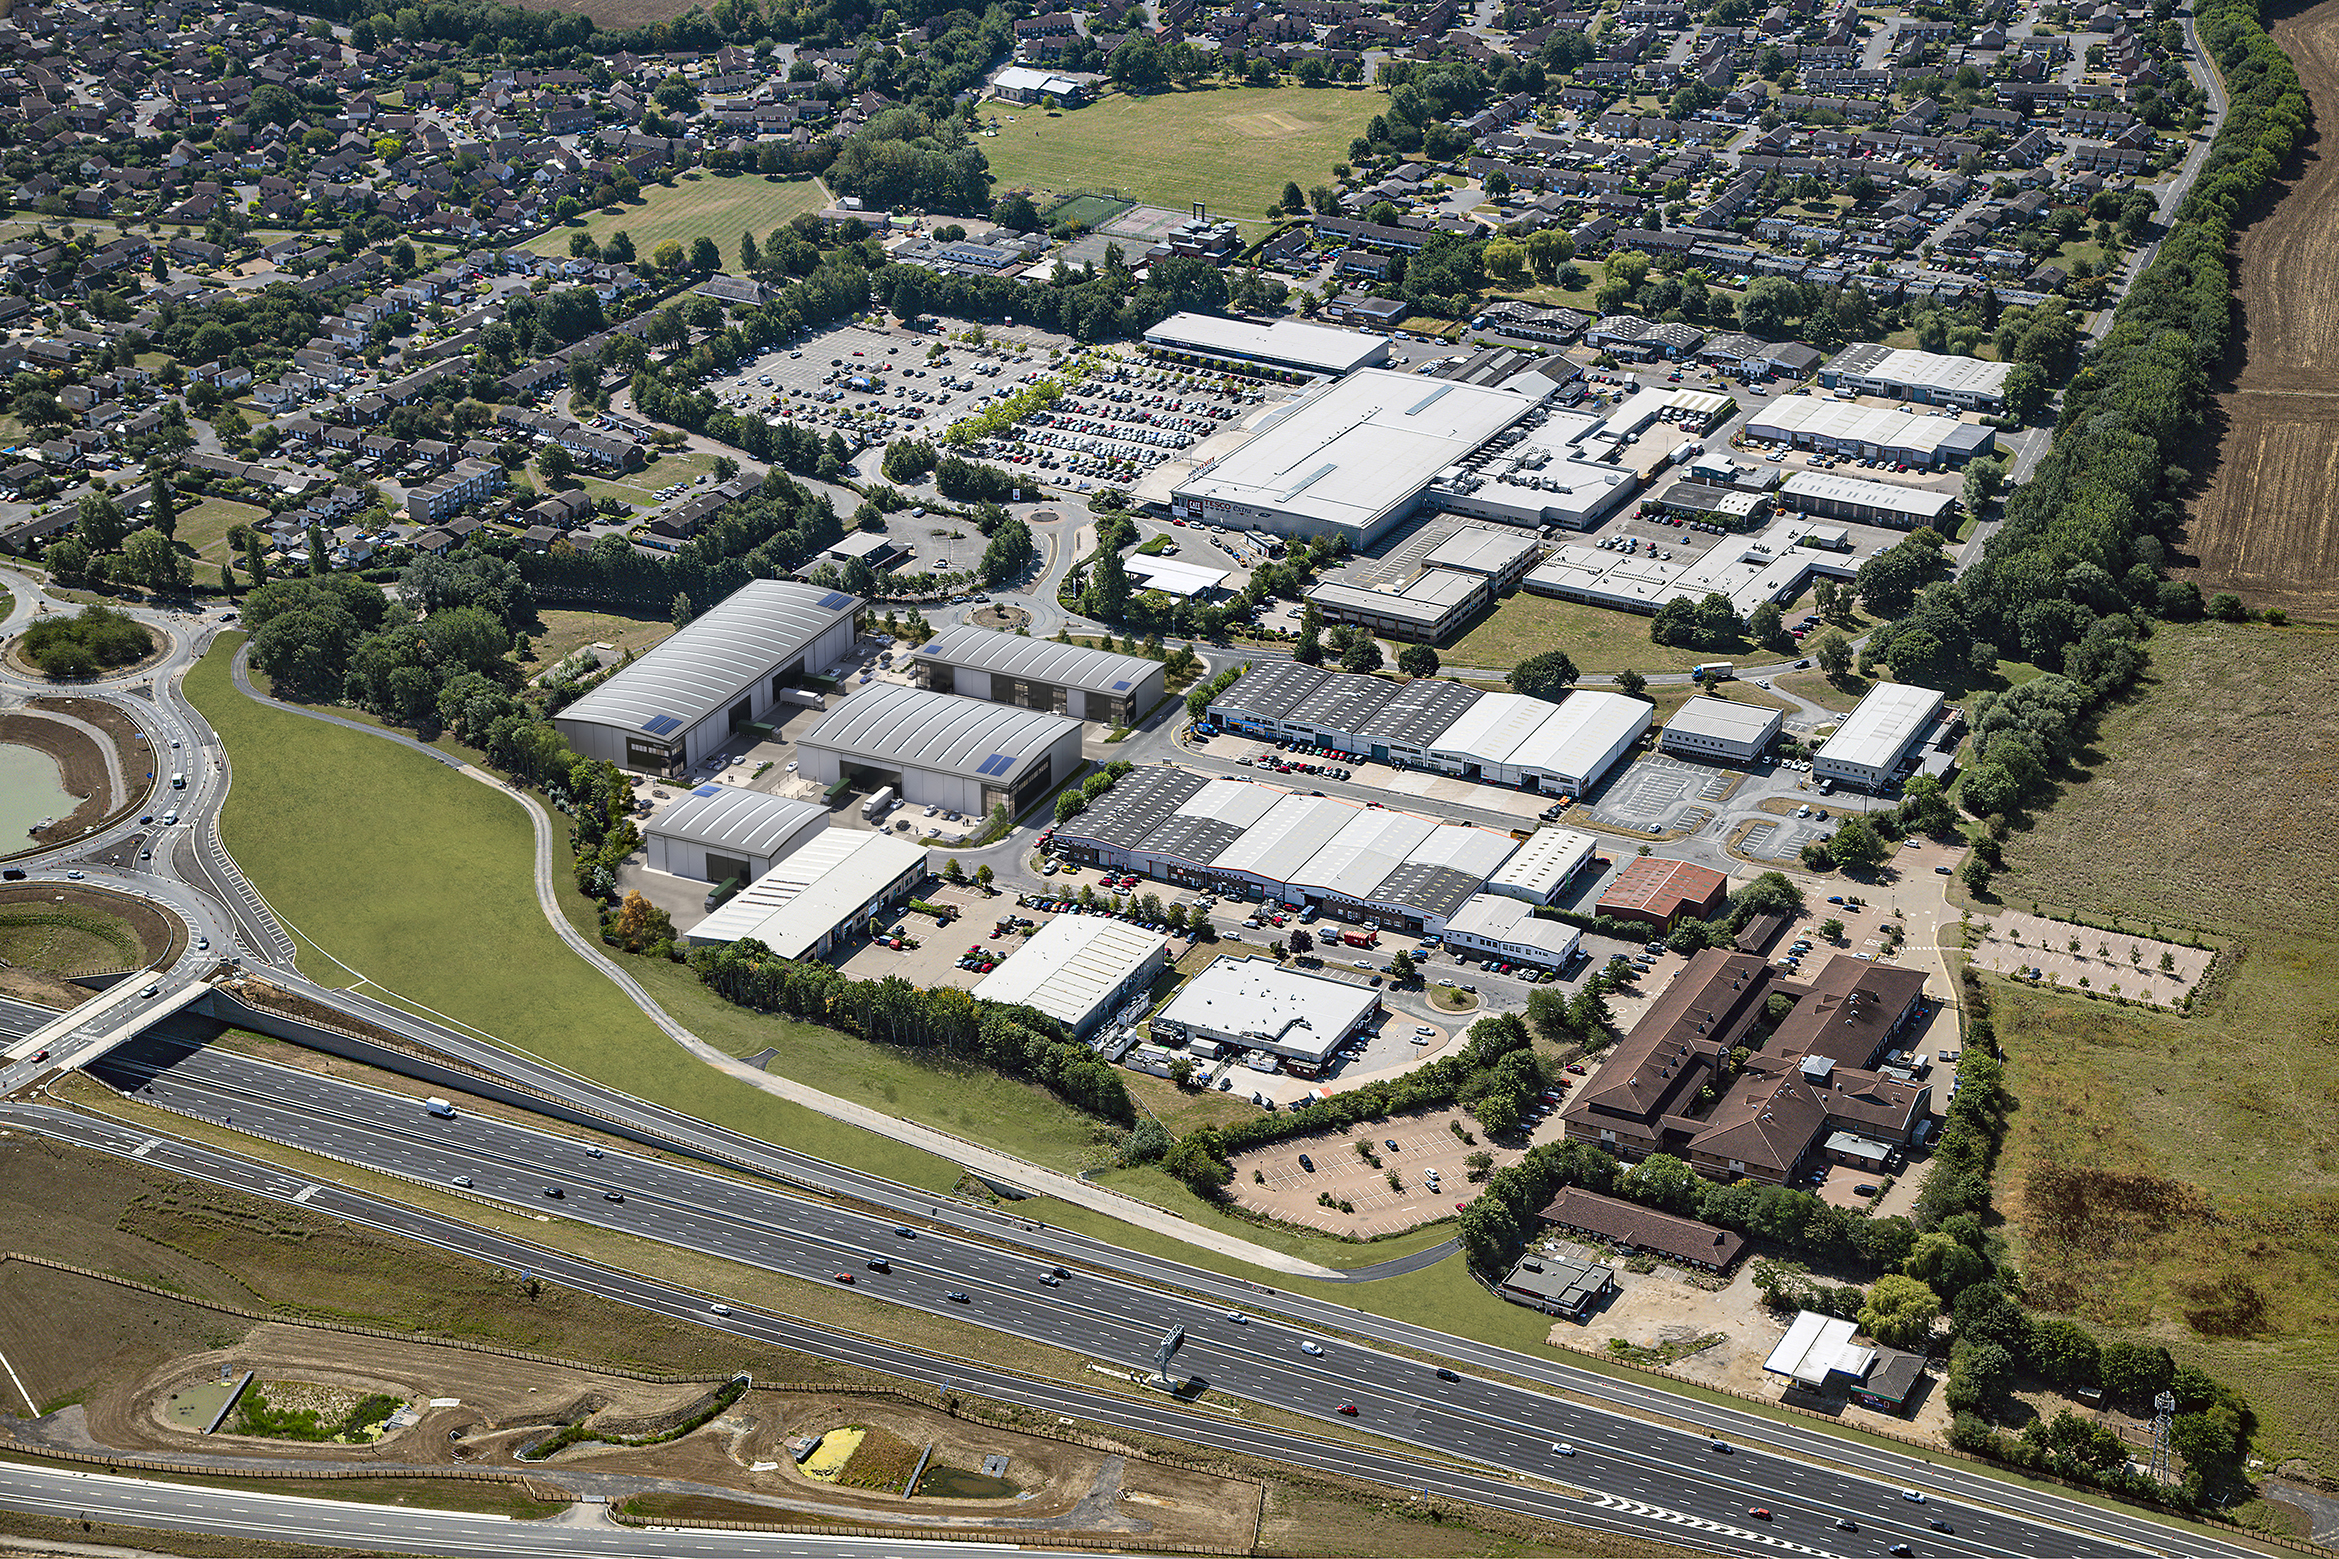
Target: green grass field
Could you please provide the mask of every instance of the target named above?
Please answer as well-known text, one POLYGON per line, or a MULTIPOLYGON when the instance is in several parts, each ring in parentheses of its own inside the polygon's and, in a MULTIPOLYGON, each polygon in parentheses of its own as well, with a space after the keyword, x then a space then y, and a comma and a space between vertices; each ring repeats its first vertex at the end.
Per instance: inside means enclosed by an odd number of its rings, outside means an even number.
POLYGON ((2019 1101, 2004 1175, 2025 1278, 2107 1329, 2147 1333, 2244 1389, 2261 1410, 2263 1456, 2308 1455, 2326 1476, 2339 1472, 2339 1186, 2339 793, 2327 778, 2339 764, 2339 730, 2301 714, 2339 697, 2339 633, 2209 624, 2158 630, 2148 677, 2134 696, 2107 712, 2061 800, 2007 844, 2008 871, 1994 890, 2007 905, 2143 930, 2197 929, 2227 946, 2230 961, 2190 1019, 2004 987, 1998 1024, 2019 1101), (2027 1222, 2022 1187, 2046 1164, 2141 1176, 2125 1196, 2104 1198, 2101 1225, 2068 1232, 2027 1222), (2146 1187, 2170 1210, 2151 1220, 2122 1213, 2148 1200, 2146 1187))
POLYGON ((178 515, 173 539, 180 550, 213 565, 236 561, 226 538, 232 528, 266 522, 269 513, 263 508, 230 500, 207 497, 178 515))
POLYGON ((259 890, 302 937, 301 966, 324 984, 352 983, 329 954, 405 1001, 476 1025, 503 1043, 704 1117, 914 1184, 945 1188, 957 1179, 956 1166, 733 1083, 686 1056, 600 975, 582 964, 544 922, 532 888, 533 835, 528 820, 513 802, 423 756, 374 737, 252 702, 236 691, 227 671, 237 636, 224 636, 187 679, 188 694, 220 733, 236 770, 222 822, 223 840, 259 890))
POLYGON ((1199 200, 1231 218, 1260 223, 1288 180, 1306 188, 1324 181, 1386 99, 1377 93, 1341 89, 1215 88, 1140 96, 1114 93, 1086 107, 1051 118, 1040 111, 987 103, 982 118, 999 132, 979 140, 1000 189, 1028 188, 1057 195, 1104 189, 1118 190, 1138 202, 1183 211, 1199 200))
POLYGON ((619 230, 628 232, 639 260, 647 262, 657 245, 672 238, 687 251, 698 236, 712 237, 727 266, 736 266, 741 232, 752 232, 760 247, 771 231, 800 214, 819 211, 831 203, 827 190, 817 179, 781 179, 758 175, 691 172, 680 175, 672 186, 645 184, 640 202, 590 210, 574 222, 560 225, 521 246, 538 254, 567 256, 571 234, 582 230, 603 243, 619 230))
POLYGON ((716 457, 698 452, 683 451, 659 457, 639 472, 627 473, 618 478, 579 477, 579 485, 595 499, 613 498, 645 510, 657 503, 656 493, 671 484, 694 481, 700 475, 711 474, 716 457))
POLYGON ((1451 665, 1508 669, 1526 657, 1555 648, 1566 650, 1581 672, 1612 673, 1629 668, 1643 671, 1686 670, 1709 660, 1740 660, 1758 652, 1749 643, 1718 651, 1671 648, 1654 644, 1649 637, 1651 617, 1531 594, 1521 590, 1507 599, 1450 649, 1441 649, 1442 658, 1451 665))

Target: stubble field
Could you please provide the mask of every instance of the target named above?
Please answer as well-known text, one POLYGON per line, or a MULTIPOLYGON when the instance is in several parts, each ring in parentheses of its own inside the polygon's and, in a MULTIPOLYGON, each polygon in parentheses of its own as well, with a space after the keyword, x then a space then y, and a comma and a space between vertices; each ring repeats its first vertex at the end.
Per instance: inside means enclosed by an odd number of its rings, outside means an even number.
MULTIPOLYGON (((2232 589, 2253 604, 2325 619, 2339 613, 2339 341, 2339 296, 2329 286, 2329 268, 2339 248, 2339 162, 2310 139, 2289 188, 2274 209, 2239 235, 2239 276, 2244 324, 2242 356, 2220 408, 2226 425, 2213 473, 2195 505, 2185 545, 2195 562, 2189 573, 2205 593, 2232 589)), ((2339 113, 2339 3, 2327 1, 2273 21, 2272 37, 2297 65, 2318 122, 2328 126, 2339 113)))

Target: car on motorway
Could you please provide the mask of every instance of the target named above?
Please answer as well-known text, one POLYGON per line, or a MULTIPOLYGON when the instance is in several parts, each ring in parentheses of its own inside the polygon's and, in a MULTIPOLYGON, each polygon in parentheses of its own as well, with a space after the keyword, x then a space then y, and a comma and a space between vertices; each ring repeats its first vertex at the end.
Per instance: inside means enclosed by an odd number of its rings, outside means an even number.
POLYGON ((1732 1449, 1728 1441, 1716 1437, 1709 1440, 1709 1449, 1729 1455, 1732 1449))
POLYGON ((946 1292, 945 1298, 951 1302, 964 1304, 971 1303, 971 1296, 968 1292, 955 1290, 946 1292))
POLYGON ((1459 1381, 1461 1377, 1455 1371, 1445 1367, 1439 1367, 1435 1372, 1438 1379, 1449 1381, 1459 1381))
POLYGON ((1245 1313, 1239 1310, 1225 1312, 1225 1318, 1229 1321, 1236 1324, 1247 1324, 1249 1319, 1245 1313))
POLYGON ((1900 1496, 1907 1502, 1922 1504, 1926 1502, 1926 1496, 1922 1491, 1911 1489, 1903 1489, 1900 1496))
POLYGON ((1955 1529, 1946 1519, 1934 1518, 1929 1522, 1929 1526, 1934 1530, 1945 1533, 1953 1533, 1955 1529))
POLYGON ((1765 1521, 1773 1520, 1772 1512, 1766 1507, 1750 1507, 1749 1514, 1752 1518, 1765 1521))
POLYGON ((1857 1532, 1859 1528, 1857 1523, 1849 1518, 1839 1516, 1834 1523, 1835 1530, 1851 1532, 1857 1532))
POLYGON ((1577 1453, 1576 1449, 1569 1442, 1554 1442, 1551 1448, 1552 1454, 1565 1457, 1574 1457, 1577 1453))
POLYGON ((890 1272, 890 1264, 888 1259, 881 1255, 872 1255, 867 1258, 865 1265, 870 1270, 882 1273, 890 1272))
POLYGON ((1903 1543, 1898 1543, 1891 1546, 1888 1553, 1900 1559, 1909 1559, 1913 1552, 1909 1544, 1903 1543))
POLYGON ((451 1184, 458 1187, 469 1188, 473 1186, 473 1180, 467 1176, 457 1176, 452 1178, 451 1184))
POLYGON ((159 993, 159 985, 149 985, 140 993, 142 999, 150 999, 156 997, 159 993))
POLYGON ((908 1226, 896 1226, 894 1232, 898 1237, 907 1238, 916 1238, 916 1231, 908 1226))
POLYGON ((1324 1355, 1324 1349, 1318 1344, 1312 1341, 1303 1341, 1300 1346, 1303 1353, 1313 1357, 1320 1357, 1324 1355))
POLYGON ((565 1192, 560 1186, 547 1184, 543 1189, 543 1196, 552 1199, 565 1199, 565 1192))
POLYGON ((610 1203, 621 1204, 625 1201, 624 1194, 615 1190, 605 1190, 603 1194, 603 1200, 610 1203))
POLYGON ((1038 1278, 1038 1282, 1045 1286, 1054 1287, 1059 1286, 1062 1280, 1052 1272, 1042 1272, 1038 1278))
POLYGON ((843 1271, 833 1272, 833 1280, 842 1284, 851 1285, 856 1281, 852 1273, 843 1271))
POLYGON ((1336 1411, 1346 1416, 1358 1416, 1359 1411, 1355 1404, 1346 1402, 1339 1403, 1336 1411))
POLYGON ((723 1316, 729 1316, 733 1314, 732 1308, 726 1304, 719 1302, 712 1302, 709 1308, 712 1313, 723 1316))
POLYGON ((68 879, 73 880, 82 880, 84 876, 83 872, 78 869, 72 869, 67 872, 68 879))

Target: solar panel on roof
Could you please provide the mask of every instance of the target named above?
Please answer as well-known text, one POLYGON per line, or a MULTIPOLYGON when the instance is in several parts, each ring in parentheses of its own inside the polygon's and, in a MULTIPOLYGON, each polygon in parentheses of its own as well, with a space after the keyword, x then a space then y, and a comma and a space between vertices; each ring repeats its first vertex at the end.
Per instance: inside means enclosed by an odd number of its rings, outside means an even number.
POLYGON ((843 593, 832 591, 823 597, 820 603, 821 609, 828 610, 841 609, 855 598, 843 593))
POLYGON ((678 718, 668 715, 661 715, 644 722, 641 728, 654 735, 662 736, 668 734, 680 726, 682 722, 678 718))
POLYGON ((726 787, 711 782, 695 789, 690 793, 695 797, 703 798, 713 796, 724 792, 726 787))
POLYGON ((1118 680, 1113 685, 1114 691, 1126 691, 1131 685, 1130 681, 1126 680, 1118 680))
POLYGON ((1002 753, 994 753, 980 765, 977 772, 988 776, 1002 774, 1011 766, 1014 760, 1010 755, 1002 753))

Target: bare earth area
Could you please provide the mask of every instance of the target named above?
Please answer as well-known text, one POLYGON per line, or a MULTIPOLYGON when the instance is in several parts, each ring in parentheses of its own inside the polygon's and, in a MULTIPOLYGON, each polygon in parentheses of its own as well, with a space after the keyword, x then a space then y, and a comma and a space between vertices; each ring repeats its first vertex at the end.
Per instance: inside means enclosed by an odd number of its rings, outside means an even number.
MULTIPOLYGON (((2205 593, 2232 589, 2253 604, 2325 619, 2339 609, 2339 299, 2330 288, 2328 270, 2339 247, 2339 163, 2310 138, 2291 186, 2271 212, 2241 233, 2238 248, 2243 323, 2240 364, 2220 405, 2226 426, 2213 473, 2196 504, 2184 545, 2195 565, 2188 571, 2205 593)), ((2329 125, 2339 113, 2339 5, 2327 1, 2272 21, 2273 39, 2296 64, 2318 123, 2329 125)))

